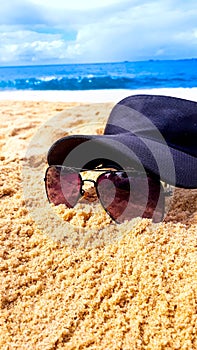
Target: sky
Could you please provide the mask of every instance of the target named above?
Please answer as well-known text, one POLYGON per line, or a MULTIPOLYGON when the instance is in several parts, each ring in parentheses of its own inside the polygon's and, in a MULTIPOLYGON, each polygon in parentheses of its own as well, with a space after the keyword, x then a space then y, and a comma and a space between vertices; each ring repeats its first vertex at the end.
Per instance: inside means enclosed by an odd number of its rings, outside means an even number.
POLYGON ((19 65, 59 64, 64 63, 118 62, 123 61, 139 61, 151 59, 177 59, 197 57, 197 0, 158 0, 152 1, 134 0, 8 0, 1 2, 0 13, 0 66, 19 65))

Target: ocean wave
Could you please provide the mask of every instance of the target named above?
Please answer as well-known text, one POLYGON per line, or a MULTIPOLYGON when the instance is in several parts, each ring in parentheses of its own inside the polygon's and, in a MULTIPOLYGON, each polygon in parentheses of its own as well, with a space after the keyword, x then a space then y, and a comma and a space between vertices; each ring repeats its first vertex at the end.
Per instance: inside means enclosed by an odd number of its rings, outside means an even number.
POLYGON ((176 77, 170 79, 161 77, 149 76, 119 76, 108 76, 96 77, 92 75, 87 75, 89 76, 74 78, 49 76, 37 78, 31 78, 8 80, 0 80, 0 90, 6 90, 4 89, 15 90, 87 90, 110 89, 136 89, 143 88, 172 87, 196 87, 196 80, 186 80, 180 75, 176 77))

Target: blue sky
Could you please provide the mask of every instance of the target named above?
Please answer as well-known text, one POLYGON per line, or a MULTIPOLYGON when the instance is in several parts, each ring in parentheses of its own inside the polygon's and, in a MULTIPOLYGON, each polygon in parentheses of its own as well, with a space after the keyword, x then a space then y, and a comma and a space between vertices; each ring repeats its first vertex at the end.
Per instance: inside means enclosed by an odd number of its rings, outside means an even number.
POLYGON ((197 0, 157 0, 153 1, 133 0, 36 0, 8 0, 1 3, 0 16, 0 65, 19 65, 71 63, 108 62, 129 60, 133 61, 151 59, 173 59, 197 57, 197 0))

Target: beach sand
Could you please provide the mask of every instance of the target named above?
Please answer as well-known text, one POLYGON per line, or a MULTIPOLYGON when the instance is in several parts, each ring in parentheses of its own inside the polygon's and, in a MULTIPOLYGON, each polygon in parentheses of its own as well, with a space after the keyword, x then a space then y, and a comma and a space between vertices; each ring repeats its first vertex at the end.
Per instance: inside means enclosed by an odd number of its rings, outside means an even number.
MULTIPOLYGON (((66 117, 66 127, 73 132, 91 133, 90 124, 94 116, 99 125, 91 125, 95 132, 102 133, 102 126, 115 102, 126 96, 116 95, 107 102, 101 94, 97 101, 103 104, 96 104, 95 97, 89 93, 83 101, 84 96, 76 95, 69 101, 61 95, 54 95, 53 102, 47 101, 51 97, 38 93, 30 96, 20 91, 20 98, 16 100, 16 94, 0 95, 1 117, 0 150, 0 229, 1 235, 0 258, 1 300, 0 323, 0 349, 36 349, 40 350, 71 349, 125 350, 140 349, 158 350, 169 349, 197 349, 197 190, 175 190, 170 209, 163 223, 155 224, 150 220, 137 218, 120 225, 114 224, 100 206, 92 206, 83 203, 73 209, 65 210, 61 207, 55 212, 51 220, 43 204, 39 225, 31 211, 31 200, 28 206, 25 200, 28 178, 30 193, 39 196, 38 187, 33 183, 45 165, 46 152, 51 143, 64 133, 63 126, 66 117), (55 217, 64 222, 67 228, 71 227, 71 239, 80 223, 82 238, 88 231, 99 231, 106 240, 103 246, 72 246, 62 241, 56 241, 57 236, 55 226, 50 236, 45 228, 50 226, 55 217), (36 153, 36 168, 40 171, 34 176, 25 178, 23 162, 28 148, 36 153), (118 241, 112 242, 113 235, 118 237, 118 241), (58 120, 58 126, 54 128, 54 120, 58 120)), ((196 100, 197 95, 193 89, 167 90, 167 94, 196 100)))

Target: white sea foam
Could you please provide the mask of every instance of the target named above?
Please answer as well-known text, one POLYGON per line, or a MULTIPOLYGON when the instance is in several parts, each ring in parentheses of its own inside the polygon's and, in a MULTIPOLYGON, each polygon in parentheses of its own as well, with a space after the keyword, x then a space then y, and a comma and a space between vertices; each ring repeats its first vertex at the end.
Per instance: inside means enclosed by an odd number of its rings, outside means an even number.
POLYGON ((64 102, 74 102, 91 103, 114 102, 116 103, 122 99, 130 95, 141 94, 149 94, 164 95, 178 97, 187 99, 197 101, 197 88, 161 88, 157 89, 142 89, 130 90, 124 89, 94 90, 72 91, 65 90, 63 91, 44 91, 22 90, 16 90, 12 91, 8 90, 0 91, 0 101, 4 100, 33 101, 41 101, 64 102))

